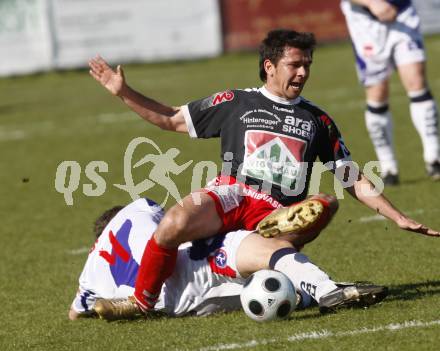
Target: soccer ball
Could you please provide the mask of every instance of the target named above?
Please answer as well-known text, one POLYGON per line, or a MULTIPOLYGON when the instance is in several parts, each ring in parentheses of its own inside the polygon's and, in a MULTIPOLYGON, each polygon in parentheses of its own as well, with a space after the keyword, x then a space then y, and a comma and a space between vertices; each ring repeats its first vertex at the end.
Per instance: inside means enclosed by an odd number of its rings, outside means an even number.
POLYGON ((296 307, 297 296, 293 285, 286 275, 278 271, 272 270, 260 270, 248 277, 245 283, 240 296, 241 303, 246 315, 256 321, 261 322, 276 320, 286 319, 296 307))

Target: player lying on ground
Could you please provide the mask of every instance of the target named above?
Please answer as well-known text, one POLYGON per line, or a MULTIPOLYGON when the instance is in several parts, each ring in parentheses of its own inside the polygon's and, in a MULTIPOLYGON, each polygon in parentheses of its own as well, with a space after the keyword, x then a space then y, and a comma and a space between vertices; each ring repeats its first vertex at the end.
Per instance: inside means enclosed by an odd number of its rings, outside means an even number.
MULTIPOLYGON (((300 307, 307 307, 314 301, 318 302, 322 313, 343 306, 368 306, 381 301, 388 294, 385 287, 370 285, 339 285, 330 279, 328 275, 311 262, 304 254, 297 252, 289 242, 277 239, 267 239, 257 234, 247 231, 238 231, 179 246, 177 265, 173 275, 166 280, 154 310, 170 316, 181 316, 189 314, 204 315, 219 311, 227 311, 240 309, 239 295, 245 277, 260 269, 276 269, 286 274, 295 286, 300 297, 300 307)), ((69 318, 73 320, 78 318, 98 315, 102 318, 110 320, 132 318, 143 314, 134 302, 130 305, 124 302, 134 293, 134 286, 144 248, 163 216, 163 210, 151 200, 139 199, 124 208, 117 207, 105 212, 97 221, 95 227, 96 234, 100 235, 91 251, 79 280, 79 289, 70 309, 69 318), (125 308, 111 308, 121 303, 125 308)))
MULTIPOLYGON (((264 84, 261 88, 228 91, 176 108, 159 103, 138 93, 127 84, 120 66, 115 72, 100 56, 90 61, 90 73, 99 83, 147 121, 165 130, 186 133, 195 138, 221 137, 223 166, 221 174, 204 189, 186 197, 178 204, 169 209, 145 249, 136 283, 134 295, 141 309, 146 311, 155 305, 163 283, 174 271, 179 245, 185 242, 207 238, 219 232, 225 233, 240 229, 254 230, 257 224, 276 209, 298 203, 306 198, 313 165, 318 157, 333 173, 343 173, 352 165, 350 154, 333 120, 323 110, 300 96, 310 73, 315 40, 312 33, 300 33, 290 30, 276 30, 268 33, 260 47, 260 77, 264 84)), ((346 190, 363 204, 391 220, 402 229, 439 237, 440 233, 417 222, 400 212, 382 195, 372 196, 374 187, 366 177, 359 173, 352 184, 346 185, 346 190)), ((317 231, 302 232, 302 241, 307 242, 316 238, 317 231)), ((269 222, 264 223, 264 228, 278 227, 278 216, 272 216, 269 222)), ((295 220, 295 210, 283 209, 280 216, 295 220)), ((318 200, 325 209, 330 205, 324 200, 318 200)))

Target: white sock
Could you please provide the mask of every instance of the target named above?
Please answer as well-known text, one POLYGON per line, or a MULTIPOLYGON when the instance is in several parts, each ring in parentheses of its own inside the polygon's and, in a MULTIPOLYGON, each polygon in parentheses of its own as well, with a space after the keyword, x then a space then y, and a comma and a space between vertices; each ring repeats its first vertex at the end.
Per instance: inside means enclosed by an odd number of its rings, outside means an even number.
POLYGON ((285 248, 277 251, 273 254, 270 263, 270 267, 283 273, 288 276, 293 283, 297 291, 301 294, 302 300, 302 307, 307 307, 311 302, 312 297, 317 303, 321 297, 337 288, 335 282, 330 279, 328 275, 310 261, 306 255, 298 252, 292 248, 285 248))
POLYGON ((408 93, 411 100, 410 105, 410 112, 412 121, 421 139, 424 151, 423 155, 425 163, 432 163, 440 159, 440 151, 438 135, 438 110, 436 104, 429 91, 425 89, 425 90, 413 92, 408 93))
POLYGON ((366 126, 375 149, 376 155, 380 163, 382 175, 390 173, 393 174, 398 174, 398 167, 393 145, 393 128, 392 117, 387 104, 368 101, 367 104, 367 109, 365 112, 365 118, 366 126))

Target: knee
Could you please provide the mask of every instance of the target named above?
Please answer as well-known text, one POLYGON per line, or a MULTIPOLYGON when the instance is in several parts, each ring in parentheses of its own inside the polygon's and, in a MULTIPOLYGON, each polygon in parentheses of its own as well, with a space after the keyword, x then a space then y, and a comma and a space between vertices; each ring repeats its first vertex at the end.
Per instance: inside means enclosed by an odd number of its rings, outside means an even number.
POLYGON ((410 79, 406 79, 403 83, 407 94, 411 95, 412 92, 417 92, 428 88, 428 85, 424 74, 418 72, 418 73, 413 75, 410 79))
POLYGON ((366 87, 366 98, 367 102, 372 102, 382 104, 387 102, 389 97, 389 81, 390 80, 386 79, 385 80, 377 84, 366 87))
POLYGON ((187 242, 187 229, 189 225, 189 216, 182 207, 177 205, 171 208, 164 216, 155 232, 154 236, 157 243, 165 247, 176 247, 182 243, 187 242))

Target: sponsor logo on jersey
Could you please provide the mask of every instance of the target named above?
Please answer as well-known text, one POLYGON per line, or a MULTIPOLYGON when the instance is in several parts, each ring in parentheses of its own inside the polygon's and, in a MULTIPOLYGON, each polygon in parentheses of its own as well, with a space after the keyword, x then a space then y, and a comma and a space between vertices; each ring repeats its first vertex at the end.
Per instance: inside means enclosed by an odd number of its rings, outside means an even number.
POLYGON ((285 125, 284 123, 282 130, 283 132, 291 134, 295 134, 301 136, 305 138, 310 139, 310 132, 312 128, 312 123, 309 121, 301 119, 303 118, 296 117, 289 115, 287 115, 284 120, 285 125))
POLYGON ((219 104, 224 102, 231 101, 234 99, 234 95, 233 91, 224 91, 226 92, 221 92, 216 94, 212 96, 212 106, 215 106, 219 104))
POLYGON ((225 102, 229 102, 233 100, 235 96, 233 91, 223 91, 225 92, 220 92, 213 95, 204 99, 201 103, 200 107, 200 111, 202 111, 225 102))
POLYGON ((221 249, 218 249, 215 254, 215 264, 216 266, 221 268, 225 268, 227 264, 227 255, 225 251, 221 249))
POLYGON ((210 256, 207 258, 211 269, 212 271, 213 272, 217 274, 234 278, 236 277, 236 273, 231 267, 227 265, 227 256, 226 252, 222 249, 218 249, 215 253, 214 256, 210 256))
POLYGON ((293 114, 294 114, 294 109, 293 107, 287 108, 283 107, 279 107, 275 105, 273 105, 273 109, 277 111, 282 112, 293 114))
POLYGON ((209 266, 211 267, 211 271, 217 274, 229 277, 236 278, 237 274, 232 268, 227 265, 227 259, 226 252, 221 249, 219 249, 215 254, 214 256, 209 256, 208 258, 209 266))
POLYGON ((241 121, 249 127, 257 127, 273 129, 273 127, 278 125, 281 121, 280 117, 278 117, 275 113, 268 111, 264 109, 254 109, 245 112, 240 118, 241 121))
POLYGON ((305 151, 306 142, 296 138, 276 133, 264 131, 247 131, 245 137, 245 156, 242 170, 242 174, 248 176, 287 188, 294 188, 298 180, 302 177, 304 170, 303 156, 305 151))

